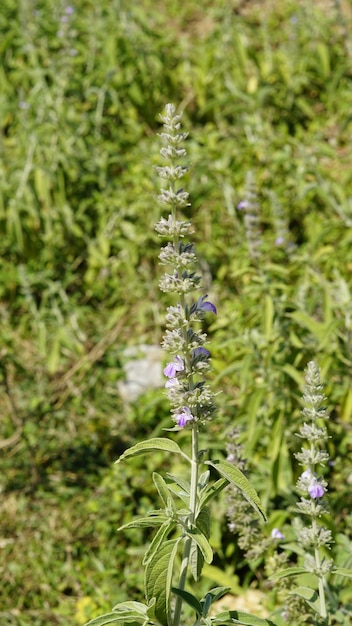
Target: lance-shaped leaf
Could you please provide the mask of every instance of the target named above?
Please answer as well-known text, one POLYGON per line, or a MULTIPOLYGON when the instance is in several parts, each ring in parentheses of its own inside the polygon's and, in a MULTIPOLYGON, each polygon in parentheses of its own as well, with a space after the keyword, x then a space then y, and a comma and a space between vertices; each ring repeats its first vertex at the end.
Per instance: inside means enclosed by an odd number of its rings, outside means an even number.
POLYGON ((306 572, 305 568, 301 567, 290 567, 279 571, 270 576, 270 580, 274 581, 289 577, 305 574, 306 572))
POLYGON ((171 496, 171 491, 168 487, 165 481, 161 475, 155 472, 154 472, 152 476, 153 477, 153 481, 161 499, 162 499, 163 503, 166 508, 172 508, 172 510, 176 510, 174 503, 171 496))
POLYGON ((241 611, 231 610, 218 614, 211 619, 212 624, 230 625, 253 626, 276 626, 271 620, 265 618, 261 618, 241 611))
POLYGON ((124 621, 124 618, 119 615, 120 614, 114 612, 110 612, 110 613, 100 616, 89 621, 86 625, 87 626, 105 626, 111 624, 116 624, 120 623, 124 621))
POLYGON ((229 483, 233 484, 240 489, 243 495, 251 505, 266 522, 266 516, 264 512, 257 492, 242 472, 236 467, 226 460, 216 460, 214 461, 206 461, 205 463, 213 467, 218 471, 220 475, 227 479, 229 483))
POLYGON ((103 615, 90 620, 86 626, 104 626, 112 624, 134 623, 143 624, 148 621, 148 616, 147 612, 149 607, 141 603, 133 601, 128 601, 123 603, 122 603, 115 606, 112 612, 103 615))
POLYGON ((199 508, 201 509, 208 503, 228 485, 228 480, 221 478, 207 487, 201 495, 199 501, 199 508))
POLYGON ((211 605, 222 597, 227 593, 231 591, 231 587, 215 587, 208 591, 205 596, 201 599, 200 603, 202 607, 202 615, 207 617, 211 605))
POLYGON ((299 586, 290 591, 288 595, 296 595, 304 599, 307 603, 316 613, 320 614, 321 606, 319 597, 317 592, 309 587, 299 586))
POLYGON ((204 559, 203 555, 196 542, 192 541, 191 545, 190 554, 190 558, 189 562, 192 575, 195 581, 199 581, 204 564, 204 559))
POLYGON ((161 546, 159 551, 155 552, 152 557, 148 562, 145 569, 145 591, 147 602, 151 602, 155 597, 155 615, 158 621, 164 626, 171 624, 170 599, 174 561, 177 553, 177 548, 181 538, 173 540, 168 540, 161 546))
POLYGON ((210 511, 208 507, 204 507, 200 512, 196 519, 196 525, 199 529, 205 536, 207 538, 209 538, 210 534, 210 511))
POLYGON ((169 473, 167 473, 166 476, 169 481, 178 485, 185 494, 189 494, 190 490, 190 486, 188 482, 179 477, 169 473))
POLYGON ((125 451, 119 458, 115 463, 118 463, 122 460, 158 450, 179 454, 191 463, 191 459, 184 453, 182 451, 178 444, 170 439, 164 438, 152 438, 152 439, 140 442, 125 451))
POLYGON ((191 538, 196 543, 200 550, 203 556, 206 563, 210 564, 213 559, 213 552, 211 547, 205 535, 201 531, 201 530, 194 525, 193 525, 185 529, 185 534, 191 538))
POLYGON ((190 606, 194 609, 199 618, 202 614, 202 607, 200 603, 196 597, 192 594, 187 591, 172 587, 172 592, 180 597, 190 606))
POLYGON ((144 556, 143 561, 144 566, 149 560, 149 559, 153 557, 155 553, 159 551, 160 547, 164 542, 167 538, 167 537, 174 529, 176 525, 175 521, 169 518, 160 526, 144 556))
POLYGON ((351 570, 344 568, 334 568, 332 572, 330 572, 334 575, 338 575, 349 578, 352 578, 352 570, 351 570))
POLYGON ((118 528, 119 531, 128 529, 137 528, 143 528, 148 527, 159 526, 170 519, 161 508, 160 510, 151 511, 148 516, 140 518, 130 521, 118 528))

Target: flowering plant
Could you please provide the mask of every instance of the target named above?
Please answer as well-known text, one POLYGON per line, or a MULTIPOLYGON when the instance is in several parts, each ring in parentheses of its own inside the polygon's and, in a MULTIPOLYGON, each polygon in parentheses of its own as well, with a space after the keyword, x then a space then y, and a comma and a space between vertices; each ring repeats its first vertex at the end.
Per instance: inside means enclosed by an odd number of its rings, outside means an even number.
POLYGON ((168 164, 157 168, 158 173, 168 186, 160 190, 159 203, 169 211, 167 217, 161 217, 156 227, 158 234, 168 240, 159 256, 160 261, 169 270, 161 277, 160 289, 176 299, 166 312, 166 328, 162 344, 171 357, 164 369, 166 388, 174 424, 170 431, 188 430, 191 441, 191 454, 185 453, 173 439, 160 437, 140 442, 124 452, 118 461, 158 451, 178 455, 189 469, 189 481, 185 480, 184 471, 181 476, 168 474, 164 477, 154 471, 153 480, 163 507, 150 512, 147 516, 123 525, 123 529, 151 527, 157 530, 144 557, 146 604, 130 601, 118 604, 112 612, 89 622, 90 626, 124 623, 178 626, 184 620, 183 605, 187 604, 196 613, 195 624, 243 624, 261 626, 272 624, 269 620, 238 611, 227 611, 210 617, 210 607, 230 589, 226 587, 215 587, 199 599, 185 587, 190 576, 199 581, 204 563, 212 563, 213 553, 209 540, 210 524, 210 502, 229 484, 235 485, 260 517, 266 519, 257 493, 240 469, 225 459, 207 460, 207 451, 200 450, 199 441, 201 431, 214 416, 216 410, 212 391, 204 376, 210 370, 210 352, 205 346, 208 336, 202 331, 201 324, 206 315, 217 315, 216 306, 204 295, 194 297, 193 293, 200 287, 201 279, 194 269, 196 258, 194 243, 185 240, 192 233, 192 224, 178 215, 188 204, 188 194, 178 183, 188 169, 178 161, 187 154, 182 145, 188 134, 180 132, 181 116, 176 114, 174 105, 168 104, 163 118, 164 130, 161 134, 163 145, 161 154, 168 164), (182 557, 179 572, 175 571, 179 551, 182 557), (216 480, 211 479, 211 469, 219 476, 216 480))
POLYGON ((290 590, 286 602, 286 606, 282 614, 288 623, 330 625, 334 616, 339 624, 349 623, 350 616, 341 608, 335 606, 334 591, 329 579, 329 574, 352 578, 351 572, 343 568, 336 567, 333 560, 325 555, 332 545, 332 531, 325 527, 321 518, 329 513, 328 503, 325 497, 327 490, 327 482, 319 469, 329 461, 329 454, 323 445, 329 438, 325 423, 328 417, 324 404, 326 400, 318 366, 314 361, 310 361, 306 368, 302 415, 304 420, 297 435, 305 443, 295 455, 296 459, 304 469, 297 480, 296 487, 301 496, 294 510, 304 519, 308 519, 309 523, 303 524, 300 518, 294 519, 297 541, 297 554, 302 555, 302 564, 282 569, 271 577, 272 580, 278 581, 292 577, 296 579, 298 584, 290 590), (303 577, 309 574, 309 584, 303 577), (301 579, 305 582, 300 584, 301 579))

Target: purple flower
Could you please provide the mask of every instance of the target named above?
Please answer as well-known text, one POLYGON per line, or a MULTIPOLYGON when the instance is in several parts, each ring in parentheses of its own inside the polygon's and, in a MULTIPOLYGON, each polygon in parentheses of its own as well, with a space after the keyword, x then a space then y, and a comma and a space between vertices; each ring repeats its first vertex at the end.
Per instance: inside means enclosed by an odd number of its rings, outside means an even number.
POLYGON ((205 296, 199 298, 197 305, 197 309, 201 311, 207 312, 211 312, 217 315, 217 311, 215 306, 209 301, 205 301, 206 296, 207 298, 207 293, 205 296))
POLYGON ((273 528, 271 532, 271 537, 272 539, 276 539, 281 540, 285 538, 283 533, 277 528, 273 528))
POLYGON ((314 499, 322 498, 325 492, 324 488, 315 478, 308 487, 308 492, 311 498, 314 499))
POLYGON ((241 211, 241 210, 246 209, 250 206, 249 205, 248 201, 244 200, 243 200, 237 205, 237 209, 241 211))
POLYGON ((179 386, 179 380, 176 378, 170 378, 165 384, 165 388, 173 388, 179 386))
POLYGON ((208 358, 210 357, 210 351, 203 347, 196 347, 192 352, 192 357, 195 358, 203 357, 208 358))
POLYGON ((184 406, 178 411, 180 412, 175 413, 175 419, 177 424, 182 428, 186 425, 188 421, 190 421, 194 419, 194 417, 188 407, 184 406))
POLYGON ((184 370, 184 363, 183 359, 179 356, 175 356, 175 360, 167 364, 163 371, 164 375, 169 378, 171 379, 175 378, 176 374, 184 370))

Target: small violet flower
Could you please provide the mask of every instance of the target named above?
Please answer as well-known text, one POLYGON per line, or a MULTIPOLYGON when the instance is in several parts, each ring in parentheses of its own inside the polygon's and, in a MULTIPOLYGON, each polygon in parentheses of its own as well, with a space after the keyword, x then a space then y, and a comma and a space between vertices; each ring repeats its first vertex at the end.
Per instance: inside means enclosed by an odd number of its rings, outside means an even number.
POLYGON ((179 386, 179 380, 176 378, 170 378, 165 384, 165 388, 174 388, 179 386))
POLYGON ((315 474, 313 474, 311 470, 307 469, 301 474, 300 479, 301 488, 306 489, 308 493, 312 499, 317 499, 323 497, 325 490, 323 485, 318 480, 315 474))
POLYGON ((175 415, 176 424, 182 428, 186 425, 188 421, 193 421, 194 417, 188 407, 184 406, 175 415))
POLYGON ((237 209, 241 211, 241 210, 246 209, 248 208, 249 204, 246 200, 243 200, 239 202, 237 206, 237 209))
POLYGON ((198 302, 197 303, 197 308, 199 311, 210 312, 214 313, 216 316, 217 312, 215 305, 209 301, 204 300, 207 296, 207 294, 204 296, 199 298, 198 302))
POLYGON ((325 492, 324 487, 315 479, 313 479, 311 483, 308 487, 308 492, 311 498, 314 499, 322 498, 325 492))
POLYGON ((163 371, 164 375, 168 378, 173 379, 175 378, 177 373, 183 371, 184 371, 184 363, 183 359, 179 356, 175 356, 175 360, 167 364, 163 371))
POLYGON ((273 528, 271 532, 271 538, 274 539, 281 540, 285 538, 284 534, 277 528, 273 528))
POLYGON ((208 358, 210 357, 210 351, 203 347, 196 347, 192 352, 192 357, 195 358, 203 357, 208 358))

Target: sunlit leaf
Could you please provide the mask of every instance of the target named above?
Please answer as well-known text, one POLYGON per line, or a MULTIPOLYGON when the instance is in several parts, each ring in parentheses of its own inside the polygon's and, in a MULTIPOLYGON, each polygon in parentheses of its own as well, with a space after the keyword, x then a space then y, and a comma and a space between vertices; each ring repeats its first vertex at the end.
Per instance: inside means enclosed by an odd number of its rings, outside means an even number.
POLYGON ((264 520, 266 520, 266 516, 262 508, 261 502, 255 489, 241 471, 235 466, 225 460, 217 460, 213 461, 207 461, 205 462, 213 467, 225 478, 232 484, 239 488, 244 496, 252 506, 264 520))
POLYGON ((223 612, 212 617, 212 624, 221 624, 249 626, 276 626, 271 620, 264 618, 259 617, 241 611, 232 610, 223 612))
POLYGON ((103 615, 90 620, 86 626, 104 626, 110 624, 126 623, 133 624, 133 623, 142 624, 146 622, 147 618, 147 611, 148 607, 141 603, 133 601, 128 601, 123 603, 122 603, 115 606, 112 612, 103 615))
POLYGON ((185 533, 193 539, 196 543, 201 551, 203 556, 206 563, 210 564, 213 559, 213 552, 209 543, 207 539, 203 533, 194 524, 192 526, 186 529, 185 533))
POLYGON ((154 438, 152 439, 143 441, 136 444, 124 452, 115 463, 118 463, 123 460, 127 458, 133 457, 158 450, 168 452, 179 454, 185 458, 190 461, 189 457, 183 453, 178 444, 171 440, 166 438, 154 438))
POLYGON ((273 581, 282 579, 288 577, 296 576, 298 575, 305 574, 306 570, 302 567, 290 567, 275 573, 271 577, 270 575, 270 580, 274 580, 273 581))
POLYGON ((154 537, 150 545, 145 553, 143 560, 143 564, 146 564, 150 558, 152 558, 156 552, 160 549, 160 547, 167 537, 172 531, 176 527, 176 522, 171 519, 167 519, 160 527, 154 537))
MULTIPOLYGON (((160 497, 162 500, 165 507, 169 507, 172 503, 171 492, 162 476, 158 473, 154 472, 152 476, 153 477, 153 481, 156 487, 160 497)), ((174 508, 176 507, 171 507, 174 508)))
POLYGON ((147 564, 145 570, 145 592, 148 603, 155 597, 155 615, 161 625, 166 626, 171 623, 170 610, 170 595, 174 562, 180 538, 166 541, 152 557, 147 564))

